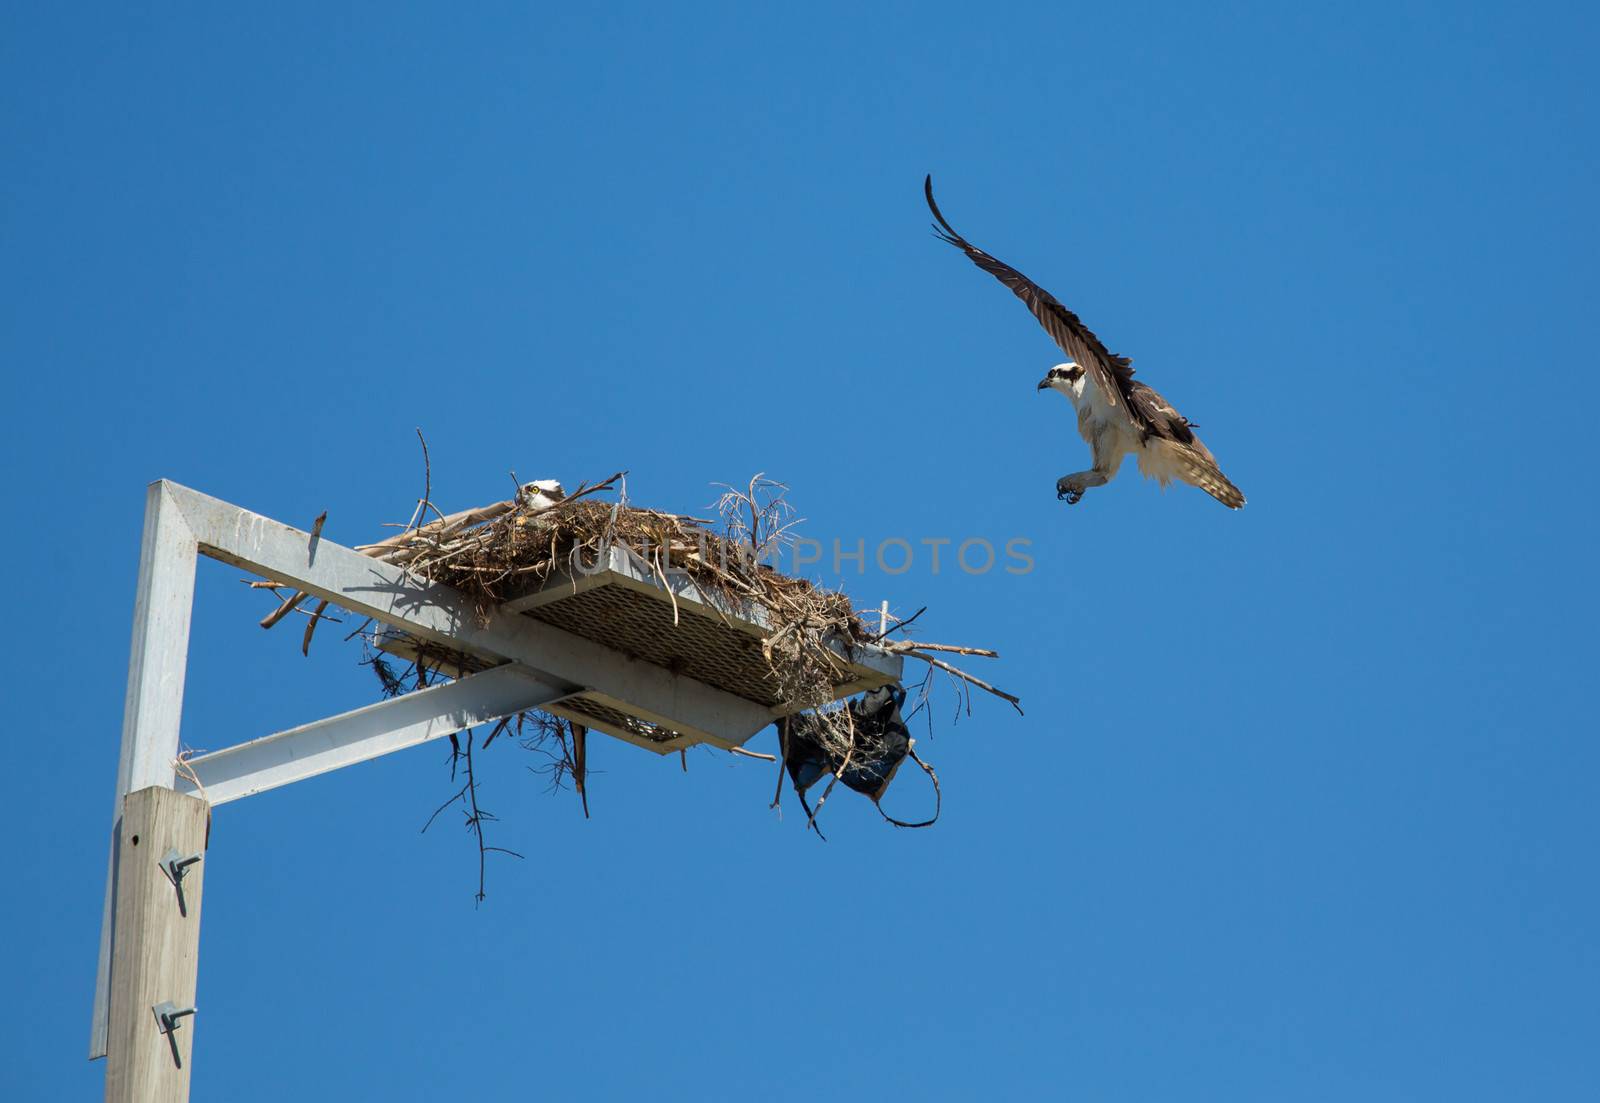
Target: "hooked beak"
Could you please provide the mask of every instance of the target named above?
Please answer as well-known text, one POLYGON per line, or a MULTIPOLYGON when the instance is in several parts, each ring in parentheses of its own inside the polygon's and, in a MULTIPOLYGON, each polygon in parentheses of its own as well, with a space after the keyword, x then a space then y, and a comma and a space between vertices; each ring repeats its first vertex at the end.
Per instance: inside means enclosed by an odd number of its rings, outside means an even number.
POLYGON ((1050 379, 1047 377, 1040 381, 1036 389, 1039 390, 1050 389, 1050 379))

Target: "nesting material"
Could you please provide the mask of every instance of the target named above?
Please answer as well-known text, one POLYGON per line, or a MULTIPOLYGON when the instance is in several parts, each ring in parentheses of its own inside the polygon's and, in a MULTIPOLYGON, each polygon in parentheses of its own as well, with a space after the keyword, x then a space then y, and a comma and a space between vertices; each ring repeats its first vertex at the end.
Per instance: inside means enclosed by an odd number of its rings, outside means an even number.
MULTIPOLYGON (((780 717, 806 712, 805 735, 823 763, 859 770, 865 759, 850 709, 828 706, 856 692, 894 686, 898 662, 872 656, 917 657, 955 680, 962 693, 978 687, 1019 707, 1016 698, 963 671, 950 661, 955 655, 993 657, 989 650, 887 638, 916 618, 868 627, 845 594, 776 571, 770 563, 787 544, 794 518, 781 485, 757 476, 743 489, 727 488, 709 519, 647 509, 628 502, 623 473, 568 492, 551 479, 522 484, 511 499, 444 516, 426 496, 402 531, 357 550, 467 594, 485 615, 493 609, 528 615, 761 704, 780 717)), ((615 702, 580 695, 550 707, 559 717, 665 752, 696 741, 628 714, 615 702)), ((470 663, 391 632, 380 647, 415 661, 420 669, 454 675, 471 671, 470 663)), ((290 594, 262 624, 268 628, 301 604, 304 594, 290 594)), ((304 638, 307 647, 323 609, 314 610, 304 638)))
MULTIPOLYGON (((553 482, 525 484, 515 499, 417 529, 372 548, 430 580, 446 583, 474 598, 485 609, 496 606, 525 607, 536 614, 542 603, 528 600, 544 591, 577 597, 580 583, 606 567, 617 549, 659 583, 662 594, 673 594, 672 577, 688 577, 711 603, 743 619, 756 615, 771 629, 759 646, 766 664, 766 687, 746 686, 743 694, 765 704, 811 708, 837 698, 834 687, 850 681, 840 655, 870 639, 846 596, 779 573, 764 562, 779 546, 775 511, 758 506, 750 521, 740 517, 738 526, 682 516, 600 498, 595 493, 618 484, 620 475, 567 495, 553 482)), ((672 609, 673 627, 683 627, 683 610, 672 609)), ((686 655, 671 665, 694 661, 686 655)))

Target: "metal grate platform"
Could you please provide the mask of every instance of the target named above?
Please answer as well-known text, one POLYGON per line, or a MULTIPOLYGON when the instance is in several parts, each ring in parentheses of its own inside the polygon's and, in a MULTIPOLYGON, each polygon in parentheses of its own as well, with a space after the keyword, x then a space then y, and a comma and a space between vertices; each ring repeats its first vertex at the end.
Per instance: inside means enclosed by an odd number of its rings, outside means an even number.
MULTIPOLYGON (((769 631, 763 608, 702 589, 686 573, 669 573, 665 580, 625 547, 617 546, 594 568, 558 575, 501 605, 502 612, 518 614, 606 648, 630 660, 645 663, 762 706, 773 719, 790 712, 771 676, 760 646, 769 631)), ((548 711, 661 754, 703 741, 728 747, 743 742, 753 731, 738 739, 673 724, 673 717, 643 711, 625 700, 586 689, 547 707, 548 711)), ((900 680, 901 660, 881 649, 838 642, 834 700, 900 680)), ((483 669, 485 664, 466 655, 447 656, 434 647, 419 649, 416 641, 390 631, 377 642, 381 648, 413 660, 419 653, 448 673, 457 676, 483 669)))

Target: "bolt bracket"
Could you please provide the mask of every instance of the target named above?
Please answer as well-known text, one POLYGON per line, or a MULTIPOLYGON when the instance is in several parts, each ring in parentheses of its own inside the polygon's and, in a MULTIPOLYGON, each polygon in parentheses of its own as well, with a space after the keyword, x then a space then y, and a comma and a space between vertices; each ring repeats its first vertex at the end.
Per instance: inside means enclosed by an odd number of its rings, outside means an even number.
POLYGON ((152 1011, 157 1021, 159 1032, 167 1036, 175 1066, 181 1069, 182 1063, 175 1032, 181 1024, 181 1019, 196 1014, 196 1007, 179 1008, 172 1001, 164 1001, 152 1006, 152 1011))
POLYGON ((184 895, 182 882, 190 866, 201 862, 202 855, 198 853, 185 856, 180 854, 175 847, 169 847, 159 863, 162 872, 173 885, 176 892, 180 915, 187 917, 186 901, 184 895))

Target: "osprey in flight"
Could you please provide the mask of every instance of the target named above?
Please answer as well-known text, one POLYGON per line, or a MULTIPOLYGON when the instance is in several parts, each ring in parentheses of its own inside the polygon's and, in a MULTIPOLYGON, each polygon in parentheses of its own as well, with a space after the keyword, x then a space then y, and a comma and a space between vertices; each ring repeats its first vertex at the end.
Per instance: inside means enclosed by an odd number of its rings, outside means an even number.
POLYGON ((1135 454, 1140 472, 1165 486, 1174 478, 1202 489, 1230 509, 1243 507, 1246 497, 1224 476, 1211 453, 1193 432, 1196 427, 1151 387, 1134 380, 1130 359, 1110 353, 1078 317, 1024 275, 967 242, 946 221, 934 200, 930 174, 925 181, 926 200, 937 222, 936 236, 962 250, 976 265, 996 278, 1022 300, 1070 360, 1052 368, 1037 387, 1064 393, 1076 409, 1080 436, 1092 447, 1093 468, 1059 478, 1056 495, 1075 505, 1089 488, 1105 485, 1114 477, 1126 455, 1135 454))

